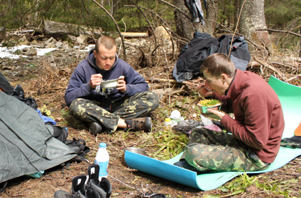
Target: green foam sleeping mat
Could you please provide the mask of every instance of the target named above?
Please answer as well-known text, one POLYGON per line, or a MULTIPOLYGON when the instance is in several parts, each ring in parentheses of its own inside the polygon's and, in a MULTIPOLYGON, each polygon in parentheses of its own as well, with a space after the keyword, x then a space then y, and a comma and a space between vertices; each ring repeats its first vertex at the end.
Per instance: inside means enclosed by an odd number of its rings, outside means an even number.
MULTIPOLYGON (((175 162, 179 161, 182 153, 169 160, 160 161, 149 157, 128 151, 125 151, 124 159, 127 165, 132 168, 161 178, 179 183, 188 186, 205 191, 215 189, 221 186, 233 178, 242 174, 245 172, 211 172, 197 175, 195 172, 173 165, 175 162)), ((268 83, 274 89, 278 96, 282 105, 284 114, 285 124, 284 132, 282 138, 291 137, 294 135, 294 130, 297 128, 301 121, 301 87, 296 86, 283 82, 275 77, 271 76, 268 83)), ((255 174, 267 172, 275 170, 283 166, 295 158, 301 155, 301 149, 294 149, 281 146, 279 152, 274 162, 266 169, 261 171, 247 172, 247 174, 255 174)))

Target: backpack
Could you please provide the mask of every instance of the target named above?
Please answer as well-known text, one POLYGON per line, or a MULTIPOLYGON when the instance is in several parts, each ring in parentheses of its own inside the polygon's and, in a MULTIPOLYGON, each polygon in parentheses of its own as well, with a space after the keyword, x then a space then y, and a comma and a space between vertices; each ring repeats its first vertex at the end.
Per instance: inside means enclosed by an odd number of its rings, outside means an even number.
POLYGON ((232 47, 231 49, 230 58, 233 62, 236 68, 241 70, 244 71, 245 71, 249 62, 251 58, 251 56, 248 50, 248 45, 247 41, 245 41, 244 37, 240 37, 231 35, 222 35, 222 36, 218 38, 219 44, 220 42, 219 48, 217 52, 219 53, 223 53, 227 55, 228 55, 230 50, 232 38, 233 37, 232 47))
POLYGON ((218 40, 210 35, 206 33, 199 33, 197 30, 194 34, 194 38, 185 46, 182 49, 179 56, 174 68, 173 72, 173 76, 174 76, 177 82, 182 82, 188 80, 190 80, 195 77, 200 75, 200 67, 201 65, 208 56, 214 53, 218 50, 219 44, 218 40))
POLYGON ((35 109, 37 109, 38 105, 36 103, 35 99, 31 97, 29 97, 25 98, 25 96, 23 88, 18 84, 14 89, 13 87, 10 83, 0 71, 0 91, 2 91, 8 95, 9 95, 13 96, 26 104, 31 107, 35 109))
MULTIPOLYGON (((174 67, 173 74, 177 82, 181 82, 192 79, 196 77, 201 75, 200 72, 201 65, 208 56, 215 53, 223 53, 228 55, 230 50, 232 35, 223 35, 217 39, 210 36, 209 34, 196 31, 193 38, 187 45, 183 47, 181 51, 177 61, 174 67)), ((250 54, 248 50, 248 44, 243 37, 234 36, 230 56, 230 58, 233 62, 236 68, 245 71, 249 62, 251 58, 250 54)))

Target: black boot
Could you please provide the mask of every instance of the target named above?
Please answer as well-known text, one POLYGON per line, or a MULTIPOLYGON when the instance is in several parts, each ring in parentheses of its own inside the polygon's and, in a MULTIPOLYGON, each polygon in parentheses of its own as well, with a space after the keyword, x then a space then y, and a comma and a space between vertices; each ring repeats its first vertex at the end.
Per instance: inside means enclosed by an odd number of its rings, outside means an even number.
POLYGON ((86 179, 87 179, 86 175, 78 175, 80 176, 76 176, 72 178, 72 188, 71 190, 72 198, 88 198, 84 195, 86 195, 85 188, 86 179))
POLYGON ((133 131, 137 131, 144 130, 146 132, 151 132, 152 128, 152 124, 151 117, 141 117, 143 118, 138 118, 126 120, 125 121, 127 125, 125 131, 129 131, 129 130, 133 131))
POLYGON ((101 124, 100 124, 97 122, 92 122, 89 126, 89 132, 94 135, 96 135, 102 132, 102 128, 101 124))
POLYGON ((99 179, 99 165, 95 164, 88 166, 88 170, 89 180, 87 184, 87 188, 86 193, 87 198, 109 198, 111 195, 111 185, 108 179, 103 177, 100 182, 99 179))
POLYGON ((85 188, 86 176, 84 175, 79 175, 81 176, 76 176, 72 178, 72 186, 71 193, 67 192, 63 190, 56 191, 54 195, 54 198, 87 198, 86 195, 85 188))

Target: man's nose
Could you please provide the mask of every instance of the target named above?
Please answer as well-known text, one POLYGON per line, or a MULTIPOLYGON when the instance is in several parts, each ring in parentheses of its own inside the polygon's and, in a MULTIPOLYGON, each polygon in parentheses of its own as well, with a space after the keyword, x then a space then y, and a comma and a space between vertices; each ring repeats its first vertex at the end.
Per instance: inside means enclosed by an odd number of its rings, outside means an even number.
POLYGON ((205 85, 206 87, 210 87, 210 86, 207 80, 205 80, 205 85))

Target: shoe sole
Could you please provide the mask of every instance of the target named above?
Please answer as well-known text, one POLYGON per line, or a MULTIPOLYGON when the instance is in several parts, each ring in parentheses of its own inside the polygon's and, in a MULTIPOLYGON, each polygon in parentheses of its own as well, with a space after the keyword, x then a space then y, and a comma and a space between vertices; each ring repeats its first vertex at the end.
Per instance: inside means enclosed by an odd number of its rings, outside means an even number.
POLYGON ((152 121, 150 117, 147 117, 145 121, 145 127, 144 131, 148 133, 152 131, 152 121))
POLYGON ((94 124, 92 124, 89 129, 89 132, 93 135, 97 135, 97 134, 102 132, 102 129, 97 130, 97 126, 94 124))

